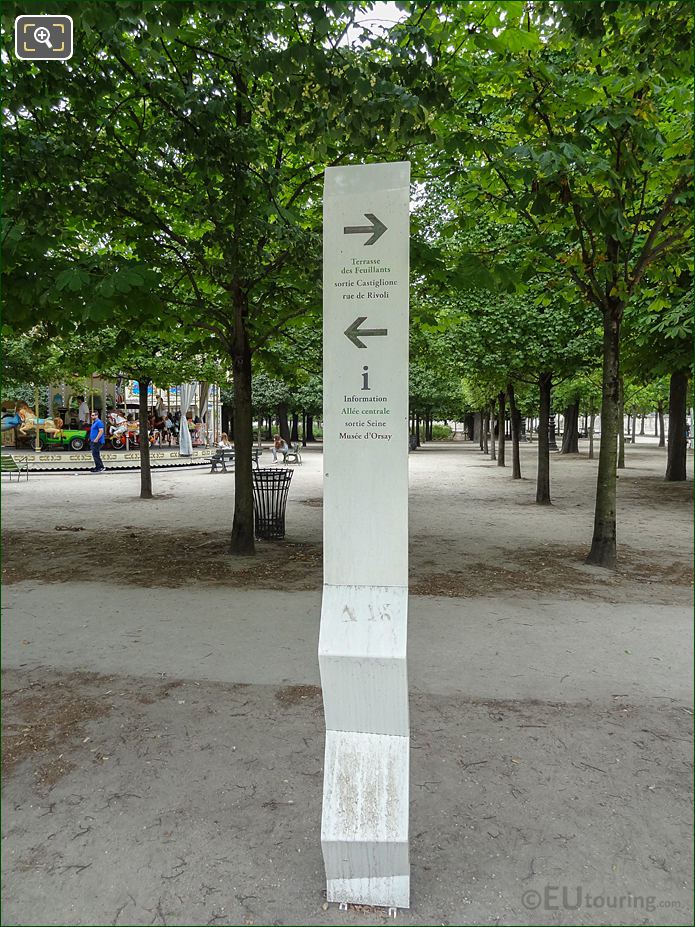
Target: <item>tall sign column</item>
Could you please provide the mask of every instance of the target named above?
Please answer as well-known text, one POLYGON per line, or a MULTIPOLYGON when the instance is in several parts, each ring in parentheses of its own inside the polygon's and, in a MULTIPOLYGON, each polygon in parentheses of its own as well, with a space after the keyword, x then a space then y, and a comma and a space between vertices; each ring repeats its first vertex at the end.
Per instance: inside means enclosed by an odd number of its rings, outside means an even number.
POLYGON ((407 632, 408 534, 407 528, 408 448, 409 162, 327 168, 324 190, 324 381, 324 579, 319 649, 326 727, 322 832, 328 901, 409 907, 408 811, 409 805, 409 731, 406 654, 407 632))

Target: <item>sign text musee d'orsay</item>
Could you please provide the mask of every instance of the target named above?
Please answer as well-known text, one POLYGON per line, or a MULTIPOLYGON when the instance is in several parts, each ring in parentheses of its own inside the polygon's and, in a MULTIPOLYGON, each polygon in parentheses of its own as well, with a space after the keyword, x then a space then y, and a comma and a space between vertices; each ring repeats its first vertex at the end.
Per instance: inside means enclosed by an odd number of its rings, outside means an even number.
POLYGON ((405 907, 409 905, 408 815, 408 767, 409 735, 406 658, 407 603, 409 163, 401 162, 326 169, 324 198, 324 581, 319 652, 327 730, 321 843, 326 866, 328 900, 405 907))

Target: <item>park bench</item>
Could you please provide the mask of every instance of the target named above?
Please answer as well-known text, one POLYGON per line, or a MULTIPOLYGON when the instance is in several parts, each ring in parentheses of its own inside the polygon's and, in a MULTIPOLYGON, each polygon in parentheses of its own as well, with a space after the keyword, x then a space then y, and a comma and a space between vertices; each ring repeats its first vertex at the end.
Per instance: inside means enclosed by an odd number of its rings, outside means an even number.
POLYGON ((283 454, 283 463, 297 463, 301 465, 302 462, 301 455, 299 448, 299 443, 295 443, 290 446, 290 449, 283 454))
MULTIPOLYGON (((221 466, 223 472, 228 472, 228 469, 235 470, 235 448, 217 448, 211 459, 211 468, 210 472, 216 472, 218 466, 221 466)), ((258 469, 259 465, 258 459, 262 451, 255 447, 252 451, 252 462, 258 469)))
POLYGON ((19 483, 22 473, 26 473, 27 482, 29 473, 28 462, 28 458, 24 456, 18 457, 3 454, 0 459, 1 461, 1 473, 8 473, 11 482, 12 476, 15 472, 19 483))

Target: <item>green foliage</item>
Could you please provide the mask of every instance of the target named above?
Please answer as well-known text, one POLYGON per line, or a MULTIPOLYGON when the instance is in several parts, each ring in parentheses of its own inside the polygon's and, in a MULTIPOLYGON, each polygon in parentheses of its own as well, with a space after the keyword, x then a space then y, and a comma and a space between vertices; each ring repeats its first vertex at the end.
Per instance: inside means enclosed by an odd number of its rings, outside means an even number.
POLYGON ((164 336, 159 328, 143 327, 132 333, 127 333, 112 327, 105 327, 80 339, 66 338, 57 341, 62 366, 76 374, 88 375, 95 371, 112 378, 123 376, 129 379, 149 381, 164 389, 192 380, 204 380, 210 383, 225 382, 225 370, 210 352, 210 340, 207 336, 194 338, 180 330, 171 330, 164 336))
POLYGON ((461 378, 454 372, 445 375, 430 366, 426 360, 411 361, 409 375, 409 403, 411 412, 421 414, 426 413, 435 418, 449 418, 460 419, 466 410, 465 396, 461 378))
POLYGON ((286 383, 263 373, 254 375, 253 384, 253 396, 252 405, 254 413, 267 415, 274 414, 280 404, 290 404, 292 397, 292 392, 286 383))
POLYGON ((453 432, 451 428, 445 425, 433 424, 431 433, 433 441, 446 441, 451 440, 453 432))
POLYGON ((447 269, 455 286, 501 290, 533 288, 533 279, 542 278, 545 290, 536 294, 536 304, 552 308, 585 300, 603 312, 610 301, 623 305, 640 301, 645 286, 663 296, 690 266, 692 231, 690 216, 692 173, 692 81, 690 75, 692 10, 689 4, 636 4, 624 2, 580 11, 577 4, 530 4, 513 10, 480 3, 466 4, 467 15, 459 16, 451 5, 441 4, 420 22, 420 11, 414 11, 404 30, 427 46, 448 83, 451 104, 434 121, 440 144, 422 164, 426 184, 444 187, 435 197, 440 239, 440 279, 447 269), (502 230, 508 222, 522 230, 524 247, 509 254, 510 235, 502 230), (447 25, 448 42, 441 34, 443 20, 447 25))
POLYGON ((553 391, 553 411, 563 413, 567 407, 578 400, 580 404, 580 412, 599 412, 601 405, 601 377, 599 369, 595 371, 571 377, 560 383, 553 391))
MULTIPOLYGON (((6 251, 9 291, 7 319, 17 327, 34 323, 38 311, 45 322, 110 323, 175 316, 182 323, 212 331, 229 353, 239 337, 247 337, 252 350, 260 349, 295 316, 316 308, 320 255, 320 217, 316 206, 324 164, 346 160, 358 149, 381 154, 427 130, 420 100, 427 96, 427 81, 420 81, 420 97, 404 89, 400 81, 414 66, 408 57, 376 58, 367 49, 337 45, 359 9, 359 4, 267 4, 98 2, 74 6, 75 29, 80 38, 71 61, 59 68, 26 65, 10 56, 4 96, 9 101, 5 139, 8 233, 6 251)), ((8 24, 16 9, 8 3, 3 10, 8 24)))
POLYGON ((625 336, 624 367, 634 377, 646 381, 677 371, 692 371, 693 355, 693 302, 692 275, 682 274, 678 285, 663 289, 658 296, 653 288, 644 290, 642 302, 630 305, 626 311, 624 332, 625 336))
POLYGON ((314 416, 321 416, 323 411, 323 386, 321 377, 317 376, 312 376, 300 386, 295 395, 293 403, 291 403, 292 408, 296 411, 300 410, 314 416))
POLYGON ((44 329, 36 328, 31 333, 11 337, 7 334, 2 335, 2 398, 24 398, 23 394, 29 386, 43 386, 71 377, 75 372, 71 365, 64 358, 59 344, 56 339, 49 337, 44 329), (18 389, 23 395, 16 395, 18 389))

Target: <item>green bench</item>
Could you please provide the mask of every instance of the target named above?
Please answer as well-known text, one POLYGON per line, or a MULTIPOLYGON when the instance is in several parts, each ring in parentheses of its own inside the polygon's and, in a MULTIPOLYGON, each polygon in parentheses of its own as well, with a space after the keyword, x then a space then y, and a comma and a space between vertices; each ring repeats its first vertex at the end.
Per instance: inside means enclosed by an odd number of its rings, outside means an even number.
POLYGON ((293 443, 283 456, 283 463, 293 463, 302 464, 301 454, 299 448, 300 447, 299 443, 293 443))
MULTIPOLYGON (((224 472, 228 472, 228 468, 234 471, 235 467, 235 452, 234 448, 217 448, 214 455, 211 458, 211 472, 217 472, 217 465, 220 464, 224 472)), ((257 469, 259 466, 259 457, 262 452, 260 449, 252 448, 252 463, 257 469)))
POLYGON ((11 482, 12 474, 16 474, 19 481, 23 472, 28 482, 29 469, 27 457, 14 457, 8 454, 2 454, 0 458, 1 468, 2 474, 8 473, 11 482))

